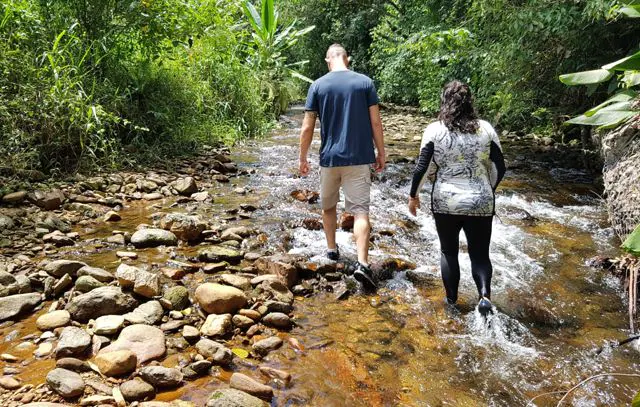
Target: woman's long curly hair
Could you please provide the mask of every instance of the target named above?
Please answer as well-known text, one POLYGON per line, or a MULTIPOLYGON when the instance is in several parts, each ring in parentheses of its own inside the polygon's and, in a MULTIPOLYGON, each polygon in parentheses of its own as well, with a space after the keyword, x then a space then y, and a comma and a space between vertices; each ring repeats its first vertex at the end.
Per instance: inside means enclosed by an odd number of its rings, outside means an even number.
POLYGON ((441 104, 438 119, 443 122, 450 131, 465 133, 475 134, 479 128, 478 119, 473 105, 473 101, 471 91, 468 85, 459 81, 452 81, 445 85, 441 94, 441 104))

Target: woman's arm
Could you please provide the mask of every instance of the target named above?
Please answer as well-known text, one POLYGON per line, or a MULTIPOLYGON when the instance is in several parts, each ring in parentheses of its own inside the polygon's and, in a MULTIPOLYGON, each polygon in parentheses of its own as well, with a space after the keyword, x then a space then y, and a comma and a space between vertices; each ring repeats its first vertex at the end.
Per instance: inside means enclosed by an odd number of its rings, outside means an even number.
POLYGON ((492 140, 490 148, 490 154, 489 158, 494 164, 496 168, 497 172, 497 176, 495 184, 493 187, 494 191, 498 187, 506 172, 506 167, 503 154, 499 143, 492 140))
POLYGON ((426 174, 434 152, 434 145, 433 141, 429 141, 421 150, 416 167, 414 171, 410 193, 410 197, 414 198, 418 195, 418 191, 426 174))

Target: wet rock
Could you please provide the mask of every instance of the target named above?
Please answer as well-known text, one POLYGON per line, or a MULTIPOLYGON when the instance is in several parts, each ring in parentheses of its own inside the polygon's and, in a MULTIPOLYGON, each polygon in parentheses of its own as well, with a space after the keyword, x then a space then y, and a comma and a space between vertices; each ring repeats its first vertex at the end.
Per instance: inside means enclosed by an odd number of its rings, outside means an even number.
POLYGON ((132 324, 144 324, 153 325, 157 324, 161 320, 163 316, 164 310, 162 306, 159 301, 149 301, 144 303, 135 309, 131 312, 124 315, 126 321, 132 324))
POLYGON ((160 295, 160 283, 158 275, 123 263, 120 265, 116 271, 116 277, 121 287, 131 289, 132 287, 134 292, 145 297, 150 298, 160 295))
POLYGON ((117 212, 113 211, 109 211, 104 215, 103 220, 105 222, 116 222, 121 220, 122 219, 121 215, 117 212))
POLYGON ((27 192, 25 191, 19 191, 17 192, 11 193, 3 196, 2 198, 2 202, 6 204, 18 204, 22 202, 27 196, 27 192))
POLYGON ((212 393, 206 405, 208 407, 267 407, 270 405, 262 400, 245 392, 235 389, 219 389, 212 393))
POLYGON ((321 220, 320 219, 312 218, 307 218, 303 220, 302 224, 305 229, 312 230, 321 230, 323 229, 323 225, 321 220))
POLYGON ((53 343, 51 342, 44 342, 39 344, 38 348, 33 352, 33 355, 37 358, 43 358, 49 356, 53 351, 53 343))
POLYGON ((139 324, 129 326, 124 328, 115 342, 101 350, 99 354, 107 353, 119 350, 130 350, 136 355, 138 364, 142 364, 150 360, 156 359, 161 357, 165 354, 166 350, 164 333, 158 328, 148 325, 139 324))
POLYGON ((406 278, 410 281, 417 287, 434 287, 439 284, 438 277, 432 274, 413 270, 409 270, 406 274, 406 278))
POLYGON ((218 277, 220 282, 224 284, 232 286, 244 291, 245 290, 251 290, 251 280, 245 277, 240 276, 231 274, 223 274, 218 277))
POLYGON ((114 280, 115 278, 113 274, 101 268, 94 267, 88 266, 84 266, 77 270, 77 276, 80 277, 85 276, 89 276, 100 282, 104 283, 108 283, 114 280))
POLYGON ((270 274, 278 276, 283 283, 289 288, 294 286, 298 280, 298 271, 295 265, 296 258, 285 255, 277 255, 273 256, 262 257, 253 264, 258 270, 260 274, 270 274))
POLYGON ((182 334, 185 340, 186 340, 191 343, 195 342, 196 341, 200 338, 200 333, 198 329, 192 326, 188 325, 184 326, 183 327, 182 334))
POLYGON ((232 321, 233 325, 241 329, 247 329, 256 323, 255 322, 254 320, 248 317, 241 315, 234 315, 232 319, 232 321))
POLYGON ((158 184, 152 181, 145 179, 138 179, 137 181, 136 179, 136 184, 137 190, 148 193, 152 192, 158 189, 158 184))
POLYGON ((231 350, 227 348, 223 345, 219 343, 209 339, 203 338, 198 341, 195 346, 198 353, 207 359, 210 360, 216 364, 225 366, 230 364, 233 359, 233 354, 231 350))
POLYGON ((45 271, 52 276, 59 278, 63 277, 66 273, 73 277, 77 276, 77 271, 83 267, 87 266, 87 264, 82 262, 71 260, 56 260, 48 263, 44 268, 45 271))
POLYGON ((155 398, 155 391, 154 387, 150 384, 142 380, 138 379, 133 379, 125 382, 120 385, 120 390, 125 400, 129 402, 137 401, 141 401, 155 398))
POLYGON ((270 378, 280 380, 287 384, 291 381, 291 374, 285 371, 276 369, 266 366, 260 366, 259 369, 260 373, 270 378))
POLYGON ((263 316, 258 311, 250 309, 242 309, 238 311, 238 314, 250 318, 255 321, 258 321, 263 316))
POLYGON ((346 231, 349 231, 353 230, 355 220, 354 216, 348 213, 342 213, 338 221, 338 224, 340 228, 346 231))
POLYGON ((186 273, 184 269, 168 268, 162 268, 161 271, 163 275, 170 279, 175 280, 180 280, 185 277, 186 273))
POLYGON ((276 336, 271 336, 273 337, 266 338, 258 341, 252 345, 254 352, 259 355, 264 356, 268 354, 268 353, 281 347, 283 343, 282 339, 276 336))
POLYGON ((1 214, 0 215, 0 232, 6 230, 12 229, 15 227, 15 223, 11 217, 1 214))
POLYGON ((137 253, 133 252, 123 251, 119 251, 115 253, 118 258, 134 259, 133 260, 138 258, 138 257, 137 253))
POLYGON ((291 192, 290 196, 295 199, 301 202, 306 202, 312 204, 318 201, 320 196, 318 192, 314 191, 306 190, 296 190, 291 192))
POLYGON ((3 376, 0 376, 0 388, 2 388, 8 390, 15 390, 21 387, 21 384, 18 380, 11 376, 5 376, 7 375, 3 376))
POLYGON ((124 316, 118 315, 106 315, 100 317, 95 320, 94 327, 94 333, 98 335, 113 335, 118 333, 124 326, 125 319, 124 316))
POLYGON ((49 372, 46 378, 47 385, 58 394, 64 398, 72 398, 80 396, 84 393, 85 383, 81 376, 77 373, 65 369, 55 368, 49 372))
POLYGON ((183 374, 178 369, 163 367, 165 366, 148 366, 143 368, 139 371, 141 378, 152 385, 156 388, 173 388, 179 386, 183 380, 183 374))
POLYGON ((259 291, 262 291, 263 293, 267 293, 268 298, 272 298, 274 301, 281 302, 289 304, 293 304, 294 298, 293 294, 281 281, 272 281, 268 280, 262 282, 259 286, 259 291))
POLYGON ((201 326, 200 332, 203 336, 214 337, 220 337, 224 336, 231 331, 232 327, 232 318, 231 314, 224 314, 220 315, 212 314, 207 317, 205 323, 201 326))
POLYGON ((199 191, 195 180, 191 177, 185 177, 174 182, 173 186, 176 191, 181 195, 185 196, 189 196, 199 191))
POLYGON ((164 195, 158 192, 153 192, 155 193, 147 193, 142 196, 142 199, 147 201, 151 201, 158 200, 164 198, 164 195))
POLYGON ((70 312, 73 319, 82 322, 86 322, 90 319, 94 319, 104 315, 117 314, 122 314, 132 310, 137 306, 137 301, 129 295, 123 293, 119 287, 108 286, 98 288, 86 293, 73 298, 67 305, 65 309, 70 312))
POLYGON ((81 276, 76 280, 75 287, 76 291, 78 291, 82 293, 86 293, 91 291, 97 288, 105 286, 105 283, 101 282, 94 278, 90 276, 81 276))
POLYGON ((50 232, 58 230, 61 232, 66 233, 71 232, 71 226, 65 221, 61 219, 57 216, 50 214, 48 214, 43 221, 36 223, 36 228, 41 228, 45 229, 50 232))
POLYGON ((167 290, 163 296, 166 300, 170 302, 173 310, 182 310, 190 306, 189 293, 187 289, 183 286, 174 286, 167 290))
POLYGON ((233 373, 230 379, 230 387, 238 390, 243 391, 254 396, 264 399, 269 400, 273 397, 273 389, 269 386, 265 385, 250 377, 240 373, 233 373))
POLYGON ((201 285, 196 289, 195 296, 197 302, 208 314, 219 314, 234 313, 245 305, 248 299, 242 291, 234 287, 227 286, 213 283, 206 283, 201 285))
POLYGON ((91 336, 83 329, 74 326, 70 326, 63 329, 57 346, 55 350, 56 358, 84 356, 87 352, 91 343, 91 336))
POLYGON ((136 370, 137 364, 137 358, 136 354, 129 350, 117 350, 119 351, 105 352, 101 352, 95 359, 95 363, 98 367, 101 373, 108 377, 121 376, 131 373, 136 370))
POLYGON ((38 190, 34 191, 33 193, 28 195, 28 199, 36 205, 48 211, 53 210, 59 209, 65 199, 64 193, 58 189, 54 189, 46 192, 38 190))
POLYGON ((46 243, 50 243, 58 247, 72 246, 75 245, 75 241, 71 237, 64 235, 61 231, 56 231, 49 234, 43 235, 43 241, 46 243))
POLYGON ((262 321, 265 325, 281 329, 287 329, 291 328, 292 324, 291 320, 286 314, 278 312, 270 313, 263 317, 262 321))
POLYGON ((57 281, 53 287, 53 293, 55 297, 57 297, 63 294, 67 289, 73 285, 73 281, 72 277, 68 274, 65 274, 57 281))
POLYGON ((119 285, 123 288, 127 289, 131 289, 134 287, 137 275, 142 270, 136 267, 128 265, 123 263, 124 264, 120 264, 116 270, 115 278, 117 278, 119 285))
POLYGON ((205 262, 215 263, 222 262, 226 261, 232 263, 237 263, 243 258, 243 254, 241 252, 229 247, 217 246, 211 246, 211 247, 201 250, 198 255, 199 260, 205 262))
POLYGON ((30 293, 26 294, 18 294, 0 298, 0 321, 3 321, 14 318, 32 310, 42 302, 42 295, 38 293, 30 293))
POLYGON ((229 267, 229 263, 225 262, 220 262, 216 263, 212 263, 206 264, 202 267, 203 272, 208 273, 216 273, 222 271, 223 271, 229 267))
POLYGON ((175 246, 179 243, 176 235, 169 231, 161 229, 143 229, 135 232, 131 238, 131 243, 137 248, 142 248, 162 246, 175 246))
POLYGON ((203 231, 207 229, 207 224, 198 216, 194 216, 178 213, 171 213, 162 218, 160 225, 163 229, 168 230, 175 234, 180 240, 187 241, 194 241, 199 239, 203 231))
POLYGON ((75 358, 61 358, 56 361, 56 367, 77 372, 87 372, 91 370, 91 368, 88 363, 82 360, 75 358))
POLYGON ((71 317, 69 312, 65 310, 57 310, 41 315, 36 321, 36 326, 42 331, 46 331, 65 326, 69 324, 71 320, 71 317))

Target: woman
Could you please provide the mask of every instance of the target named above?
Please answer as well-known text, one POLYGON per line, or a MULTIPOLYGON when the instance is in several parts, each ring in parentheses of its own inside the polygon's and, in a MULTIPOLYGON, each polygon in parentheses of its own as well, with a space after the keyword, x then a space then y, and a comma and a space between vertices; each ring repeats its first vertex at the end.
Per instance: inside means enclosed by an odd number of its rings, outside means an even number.
POLYGON ((420 207, 419 190, 428 174, 435 174, 431 197, 431 206, 441 247, 441 271, 446 293, 446 303, 453 304, 457 302, 460 276, 458 258, 460 230, 464 230, 467 239, 473 277, 479 294, 478 310, 484 315, 492 311, 492 305, 490 301, 492 268, 489 253, 493 216, 495 212, 495 190, 505 173, 505 164, 498 137, 494 129, 488 122, 478 119, 474 110, 471 92, 468 85, 454 80, 445 86, 441 95, 441 109, 437 121, 425 129, 417 165, 414 172, 409 199, 409 209, 412 215, 416 216, 416 209, 420 207))

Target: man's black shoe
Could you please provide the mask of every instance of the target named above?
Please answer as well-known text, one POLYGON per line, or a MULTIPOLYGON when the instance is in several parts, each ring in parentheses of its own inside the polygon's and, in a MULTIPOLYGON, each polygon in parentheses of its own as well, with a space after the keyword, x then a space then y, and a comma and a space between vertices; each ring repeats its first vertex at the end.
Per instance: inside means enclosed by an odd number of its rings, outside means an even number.
POLYGON ((354 278, 361 283, 366 290, 373 291, 377 290, 378 287, 373 278, 373 274, 370 268, 361 264, 357 261, 355 265, 355 270, 353 274, 354 278))

